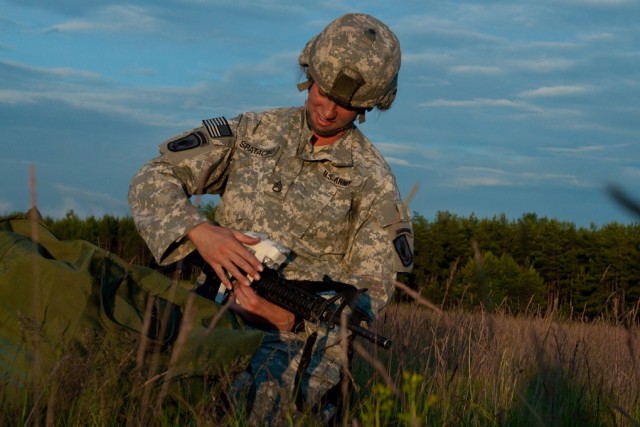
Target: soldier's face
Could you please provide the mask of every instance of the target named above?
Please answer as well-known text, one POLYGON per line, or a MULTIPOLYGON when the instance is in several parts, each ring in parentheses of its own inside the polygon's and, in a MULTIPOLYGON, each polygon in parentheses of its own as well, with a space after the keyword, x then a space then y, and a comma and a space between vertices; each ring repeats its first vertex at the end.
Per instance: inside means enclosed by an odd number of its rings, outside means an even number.
MULTIPOLYGON (((317 84, 313 83, 309 90, 307 102, 308 119, 311 129, 319 135, 327 135, 338 129, 342 129, 354 121, 358 113, 356 110, 343 107, 337 104, 326 96, 322 91, 317 84)), ((343 129, 340 133, 344 133, 343 129)))

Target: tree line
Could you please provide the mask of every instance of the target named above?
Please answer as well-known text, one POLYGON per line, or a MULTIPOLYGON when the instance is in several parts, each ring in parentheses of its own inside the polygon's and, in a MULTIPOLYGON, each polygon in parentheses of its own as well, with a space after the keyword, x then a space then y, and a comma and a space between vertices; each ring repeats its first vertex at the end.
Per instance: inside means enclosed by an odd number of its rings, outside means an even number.
MULTIPOLYGON (((602 315, 619 320, 632 316, 635 321, 640 299, 640 224, 609 223, 603 226, 577 227, 573 224, 528 213, 513 221, 503 215, 491 218, 464 217, 447 212, 438 212, 432 221, 415 212, 413 221, 415 237, 414 270, 398 279, 416 290, 431 302, 446 309, 459 307, 469 309, 481 307, 491 310, 507 310, 513 313, 535 312, 542 313, 554 312, 573 317, 595 318, 602 315)), ((72 210, 63 218, 44 217, 45 224, 60 239, 83 239, 116 254, 128 262, 157 268, 150 251, 137 232, 132 218, 111 216, 79 218, 72 210)), ((212 220, 215 210, 213 204, 204 204, 199 209, 212 220)))
POLYGON ((439 212, 431 222, 420 215, 414 215, 415 247, 415 267, 413 273, 407 277, 408 283, 432 301, 447 307, 456 305, 468 308, 481 304, 490 308, 504 306, 517 313, 532 309, 561 312, 568 315, 592 318, 604 314, 619 320, 632 312, 635 317, 640 299, 640 224, 623 225, 615 222, 603 226, 577 227, 572 223, 545 218, 529 212, 516 220, 509 220, 503 215, 489 219, 480 219, 474 216, 462 217, 446 212, 439 212))

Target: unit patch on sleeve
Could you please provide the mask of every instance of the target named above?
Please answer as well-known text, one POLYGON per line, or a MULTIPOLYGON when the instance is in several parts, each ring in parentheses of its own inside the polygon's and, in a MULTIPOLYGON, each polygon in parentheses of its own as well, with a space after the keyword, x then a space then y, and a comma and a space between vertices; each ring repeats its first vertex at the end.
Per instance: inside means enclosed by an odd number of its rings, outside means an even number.
POLYGON ((406 234, 400 234, 395 238, 393 242, 397 253, 404 267, 410 266, 413 262, 413 254, 409 243, 406 234))
POLYGON ((172 141, 167 144, 167 148, 172 152, 178 152, 187 150, 198 147, 202 145, 206 145, 207 141, 205 135, 200 132, 192 132, 187 135, 181 138, 172 141))
POLYGON ((212 138, 228 137, 233 135, 230 127, 226 118, 222 117, 218 117, 201 121, 212 138))

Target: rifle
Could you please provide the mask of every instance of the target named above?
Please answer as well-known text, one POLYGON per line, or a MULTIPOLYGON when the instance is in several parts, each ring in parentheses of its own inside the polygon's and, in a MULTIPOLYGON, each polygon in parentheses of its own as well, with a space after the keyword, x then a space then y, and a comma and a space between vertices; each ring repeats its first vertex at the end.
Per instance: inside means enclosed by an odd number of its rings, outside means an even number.
POLYGON ((348 305, 352 311, 352 315, 348 317, 346 327, 353 333, 386 349, 390 348, 393 343, 390 339, 362 327, 352 320, 356 301, 366 289, 357 290, 354 286, 334 281, 325 275, 322 282, 285 280, 276 271, 266 267, 261 273, 261 280, 252 282, 251 286, 259 296, 293 313, 298 317, 313 323, 325 322, 331 328, 341 324, 341 314, 348 305), (337 292, 333 296, 326 298, 308 290, 310 288, 315 288, 321 291, 331 290, 337 292))
MULTIPOLYGON (((263 240, 255 246, 247 246, 265 266, 264 270, 260 273, 261 279, 257 281, 252 281, 251 286, 259 296, 293 313, 297 317, 316 324, 323 321, 330 329, 341 324, 341 314, 346 307, 350 308, 351 314, 347 319, 347 327, 352 333, 380 346, 386 349, 391 347, 392 341, 359 325, 355 318, 359 317, 356 302, 367 289, 358 289, 352 285, 334 281, 325 275, 322 282, 316 281, 304 281, 288 280, 284 278, 277 272, 277 268, 290 256, 290 251, 281 245, 269 240, 264 236, 260 236, 263 240), (333 296, 325 298, 316 292, 336 292, 333 296)), ((208 264, 204 263, 203 273, 195 292, 220 303, 226 290, 213 270, 208 264)))

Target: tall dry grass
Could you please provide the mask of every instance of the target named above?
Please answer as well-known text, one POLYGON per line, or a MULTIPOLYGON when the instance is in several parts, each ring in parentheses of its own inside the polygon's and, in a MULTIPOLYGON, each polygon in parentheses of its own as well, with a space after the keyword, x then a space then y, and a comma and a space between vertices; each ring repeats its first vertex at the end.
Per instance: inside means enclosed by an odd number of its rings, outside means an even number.
POLYGON ((360 419, 377 425, 566 426, 640 426, 640 374, 637 367, 640 350, 638 330, 601 323, 569 322, 540 317, 518 317, 502 314, 451 312, 437 312, 414 305, 389 307, 379 320, 380 333, 395 337, 394 346, 388 353, 374 352, 374 357, 384 365, 385 374, 362 362, 355 363, 354 375, 361 380, 361 388, 352 408, 351 420, 360 419), (395 386, 381 388, 375 384, 387 383, 386 375, 390 376, 395 386))
MULTIPOLYGON (((640 426, 640 374, 638 370, 640 347, 637 330, 603 323, 570 322, 535 316, 519 317, 481 312, 437 312, 415 304, 389 306, 378 320, 378 332, 394 339, 391 350, 384 350, 358 341, 350 373, 353 382, 347 395, 343 425, 371 426, 640 426)), ((0 425, 58 425, 62 426, 149 425, 245 425, 243 414, 235 407, 225 403, 223 382, 211 385, 211 393, 200 403, 176 402, 160 407, 149 403, 165 400, 165 390, 157 386, 149 396, 149 372, 141 372, 137 363, 137 339, 132 336, 130 350, 114 349, 107 343, 96 340, 96 346, 90 353, 61 359, 54 372, 42 380, 49 394, 40 416, 32 413, 32 401, 25 400, 25 406, 0 412, 0 425)), ((298 425, 314 425, 310 418, 302 418, 298 425)))

